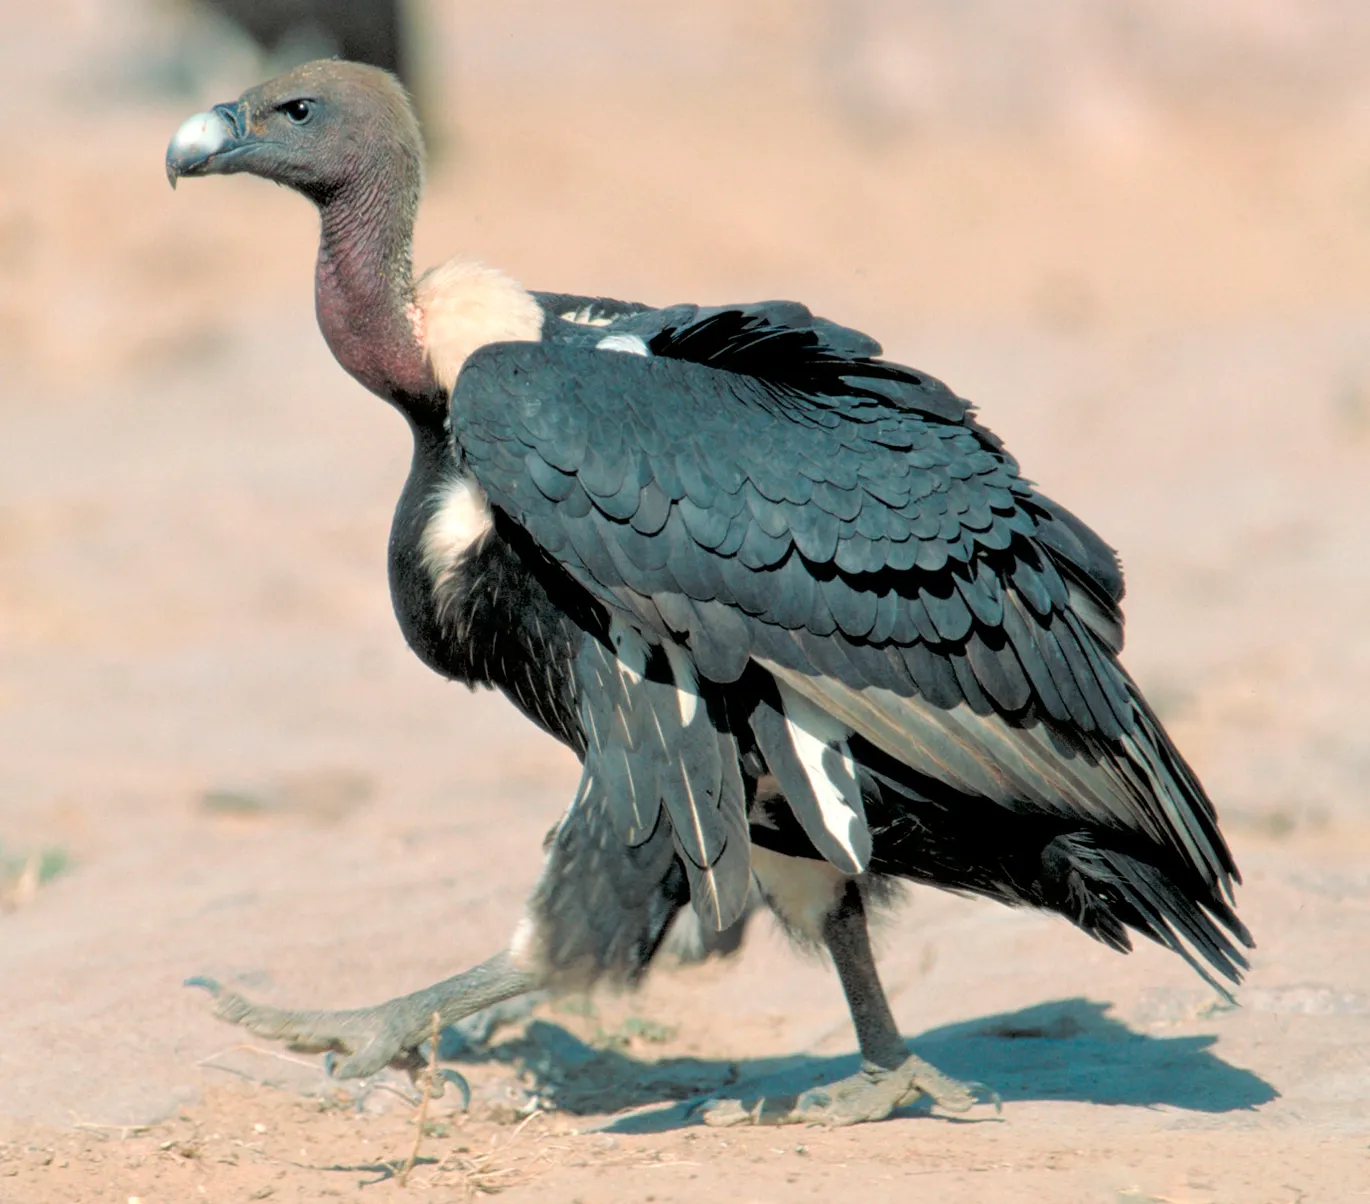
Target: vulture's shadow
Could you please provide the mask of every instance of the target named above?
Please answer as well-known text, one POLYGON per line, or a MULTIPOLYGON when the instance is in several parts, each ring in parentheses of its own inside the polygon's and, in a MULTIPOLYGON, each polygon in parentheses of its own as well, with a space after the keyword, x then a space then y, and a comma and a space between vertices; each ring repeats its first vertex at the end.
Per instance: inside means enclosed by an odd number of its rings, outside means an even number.
MULTIPOLYGON (((1072 997, 930 1030, 910 1039, 909 1047, 950 1076, 985 1083, 1007 1103, 1030 1100, 1064 1100, 1113 1105, 1166 1106, 1210 1114, 1251 1109, 1277 1098, 1277 1091, 1258 1075, 1225 1062, 1210 1050, 1217 1038, 1210 1035, 1159 1037, 1135 1031, 1108 1013, 1110 1004, 1072 997)), ((790 1095, 852 1075, 860 1066, 856 1053, 821 1058, 809 1055, 724 1061, 685 1058, 646 1062, 621 1051, 590 1046, 556 1023, 533 1019, 521 1037, 489 1046, 469 1046, 453 1053, 455 1062, 501 1062, 519 1067, 535 1081, 540 1093, 571 1114, 598 1115, 636 1110, 607 1120, 602 1129, 619 1132, 662 1131, 698 1123, 691 1106, 701 1097, 742 1098, 790 1095)), ((928 1111, 923 1102, 905 1111, 928 1111)))

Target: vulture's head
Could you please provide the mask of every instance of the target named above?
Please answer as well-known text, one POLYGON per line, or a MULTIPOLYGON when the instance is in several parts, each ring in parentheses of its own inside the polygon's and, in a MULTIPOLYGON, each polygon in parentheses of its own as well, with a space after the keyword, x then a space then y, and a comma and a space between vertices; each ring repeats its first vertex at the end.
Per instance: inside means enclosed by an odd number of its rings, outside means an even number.
POLYGON ((374 67, 346 61, 326 60, 307 63, 245 92, 235 103, 222 104, 187 119, 174 134, 167 151, 166 170, 173 188, 180 177, 247 172, 297 190, 321 206, 360 184, 368 188, 380 184, 416 194, 421 184, 423 145, 414 111, 403 88, 389 73, 374 67))

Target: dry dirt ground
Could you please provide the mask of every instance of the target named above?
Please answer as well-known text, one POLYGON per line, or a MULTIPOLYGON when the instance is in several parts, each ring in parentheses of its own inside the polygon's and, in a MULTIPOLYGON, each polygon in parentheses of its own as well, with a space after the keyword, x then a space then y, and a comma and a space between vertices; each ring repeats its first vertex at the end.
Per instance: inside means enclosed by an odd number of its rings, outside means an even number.
POLYGON ((402 647, 384 588, 385 529, 407 460, 403 425, 334 367, 312 325, 313 217, 299 199, 253 180, 164 185, 161 152, 180 117, 253 81, 239 75, 210 97, 174 96, 132 84, 154 17, 86 0, 6 11, 0 44, 0 782, 0 1201, 6 1204, 428 1198, 556 1202, 829 1200, 1285 1202, 1370 1199, 1370 389, 1370 131, 1349 121, 1233 121, 1170 113, 1088 134, 852 131, 799 70, 778 5, 700 5, 699 28, 645 34, 607 0, 589 6, 615 38, 589 66, 538 43, 532 2, 463 29, 449 157, 435 169, 416 249, 422 263, 462 248, 538 286, 667 301, 793 296, 864 329, 973 398, 1033 476, 1121 548, 1130 578, 1128 662, 1212 791, 1246 877, 1238 902, 1260 944, 1238 1008, 1225 1008, 1178 960, 1150 947, 1123 959, 1052 919, 919 890, 879 935, 893 1006, 913 1044, 949 1072, 991 1083, 1004 1104, 952 1122, 920 1110, 859 1130, 707 1130, 689 1122, 678 1097, 776 1073, 797 1085, 846 1073, 854 1047, 832 972, 789 951, 763 918, 732 962, 660 972, 636 997, 547 1001, 457 1059, 476 1089, 469 1114, 435 1101, 407 1187, 398 1172, 414 1144, 416 1110, 402 1083, 330 1084, 313 1059, 239 1041, 180 980, 208 972, 272 1002, 350 1007, 423 985, 487 955, 503 940, 538 869, 540 837, 572 793, 576 766, 500 701, 436 681, 402 647))

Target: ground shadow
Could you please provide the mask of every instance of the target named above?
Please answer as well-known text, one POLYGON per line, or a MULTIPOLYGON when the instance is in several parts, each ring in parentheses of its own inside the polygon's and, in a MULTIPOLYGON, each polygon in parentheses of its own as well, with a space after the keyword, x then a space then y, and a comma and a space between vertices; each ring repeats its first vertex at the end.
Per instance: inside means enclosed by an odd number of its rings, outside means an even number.
MULTIPOLYGON (((1006 1103, 1029 1100, 1067 1100, 1109 1105, 1164 1106, 1211 1113, 1251 1109, 1275 1099, 1278 1092, 1256 1074, 1227 1064, 1210 1050, 1217 1038, 1210 1035, 1159 1037, 1135 1031, 1108 1014, 1109 1004, 1074 997, 929 1030, 909 1040, 910 1048, 950 1075, 987 1084, 1006 1103)), ((640 1108, 603 1126, 613 1131, 659 1131, 696 1123, 689 1101, 711 1095, 732 1098, 788 1095, 840 1079, 858 1070, 858 1056, 761 1058, 730 1062, 693 1059, 640 1060, 620 1051, 593 1048, 557 1024, 534 1019, 520 1037, 490 1046, 469 1046, 455 1056, 458 1061, 498 1061, 518 1067, 536 1082, 539 1092, 566 1112, 592 1116, 640 1108)))
MULTIPOLYGON (((404 1165, 404 1160, 360 1164, 341 1164, 317 1165, 291 1162, 292 1165, 305 1169, 346 1174, 350 1175, 361 1174, 373 1176, 356 1180, 356 1187, 360 1189, 377 1185, 381 1183, 398 1180, 400 1172, 404 1165)), ((417 1157, 414 1162, 415 1167, 436 1166, 440 1164, 439 1159, 428 1157, 417 1157)), ((259 1194, 256 1198, 266 1198, 259 1194)))

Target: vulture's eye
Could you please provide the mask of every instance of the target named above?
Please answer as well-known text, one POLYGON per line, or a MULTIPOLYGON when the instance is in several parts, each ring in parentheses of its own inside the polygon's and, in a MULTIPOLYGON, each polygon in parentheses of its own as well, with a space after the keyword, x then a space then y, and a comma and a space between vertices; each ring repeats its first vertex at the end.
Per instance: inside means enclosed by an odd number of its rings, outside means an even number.
POLYGON ((306 124, 313 116, 313 105, 311 101, 300 99, 296 99, 284 103, 278 107, 279 111, 284 113, 291 122, 298 125, 306 124))

